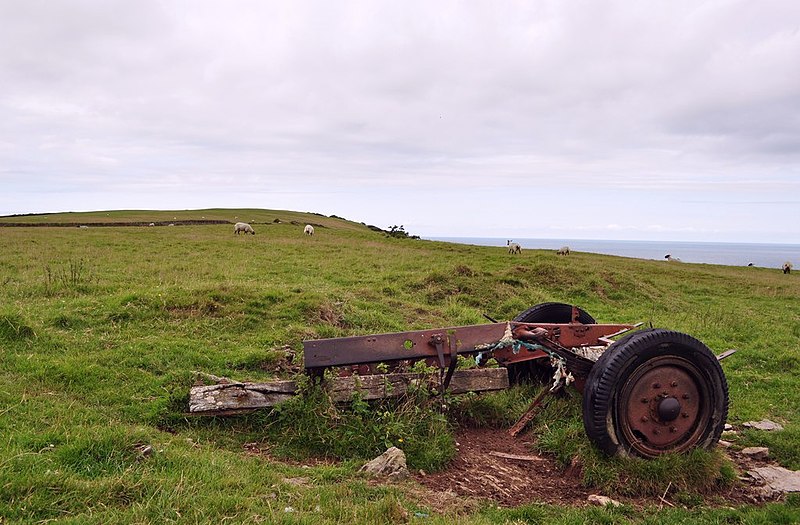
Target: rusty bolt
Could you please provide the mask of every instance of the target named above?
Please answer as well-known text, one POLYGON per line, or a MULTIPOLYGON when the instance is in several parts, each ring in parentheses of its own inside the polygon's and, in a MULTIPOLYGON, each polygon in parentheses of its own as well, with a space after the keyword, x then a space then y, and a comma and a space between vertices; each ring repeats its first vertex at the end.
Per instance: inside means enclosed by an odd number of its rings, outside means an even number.
POLYGON ((683 412, 682 415, 683 418, 688 418, 689 416, 690 415, 686 412, 683 412))
POLYGON ((677 387, 678 384, 677 381, 672 381, 671 384, 672 387, 677 387))
POLYGON ((690 397, 688 393, 684 393, 682 396, 683 399, 688 400, 690 397))
POLYGON ((641 402, 644 403, 648 403, 649 401, 649 399, 647 398, 641 398, 641 402))
POLYGON ((650 419, 646 416, 642 416, 641 421, 644 422, 648 422, 649 420, 650 419))
POLYGON ((658 428, 654 428, 656 429, 653 429, 653 433, 654 435, 658 435, 660 434, 660 430, 658 428))
POLYGON ((661 388, 661 384, 659 383, 654 383, 653 386, 654 389, 658 389, 661 388))
POLYGON ((677 428, 675 427, 671 427, 670 430, 671 433, 675 433, 677 432, 677 428))

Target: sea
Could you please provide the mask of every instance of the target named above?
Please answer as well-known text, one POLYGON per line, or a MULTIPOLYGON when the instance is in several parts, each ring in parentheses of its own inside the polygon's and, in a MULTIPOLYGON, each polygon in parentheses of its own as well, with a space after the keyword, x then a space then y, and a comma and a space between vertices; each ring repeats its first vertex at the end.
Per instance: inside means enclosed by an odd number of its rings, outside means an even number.
MULTIPOLYGON (((517 238, 512 241, 519 243, 523 249, 533 249, 556 250, 563 246, 569 246, 571 251, 601 254, 643 259, 664 260, 667 254, 684 262, 693 263, 735 266, 746 266, 750 265, 767 268, 781 268, 786 261, 792 262, 800 272, 800 244, 781 244, 657 241, 599 240, 577 239, 551 239, 517 238)), ((472 245, 505 247, 508 239, 500 238, 474 237, 430 237, 429 240, 472 245)))

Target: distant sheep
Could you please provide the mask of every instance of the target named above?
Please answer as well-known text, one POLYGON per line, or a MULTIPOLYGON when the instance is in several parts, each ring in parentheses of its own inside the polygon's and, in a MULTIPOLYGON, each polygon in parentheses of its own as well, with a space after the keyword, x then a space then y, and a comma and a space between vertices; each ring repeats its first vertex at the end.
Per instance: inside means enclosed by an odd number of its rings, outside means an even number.
POLYGON ((570 254, 570 249, 568 246, 564 246, 557 250, 557 255, 562 255, 566 256, 570 254))
POLYGON ((151 223, 153 222, 149 223, 149 225, 150 227, 154 227, 155 225, 155 223, 151 223))
POLYGON ((682 261, 678 258, 673 257, 669 254, 665 255, 665 257, 666 261, 676 262, 680 262, 682 261))
POLYGON ((313 226, 309 224, 310 225, 306 225, 304 229, 304 234, 312 236, 314 235, 314 228, 313 226))
POLYGON ((508 240, 507 243, 508 248, 508 252, 512 254, 521 254, 521 246, 517 243, 510 240, 508 240))
POLYGON ((237 234, 244 233, 245 235, 249 233, 255 235, 255 230, 249 225, 251 224, 240 222, 236 222, 234 229, 234 233, 237 234))
POLYGON ((782 269, 784 274, 790 274, 791 270, 793 266, 791 262, 788 261, 783 264, 782 269))

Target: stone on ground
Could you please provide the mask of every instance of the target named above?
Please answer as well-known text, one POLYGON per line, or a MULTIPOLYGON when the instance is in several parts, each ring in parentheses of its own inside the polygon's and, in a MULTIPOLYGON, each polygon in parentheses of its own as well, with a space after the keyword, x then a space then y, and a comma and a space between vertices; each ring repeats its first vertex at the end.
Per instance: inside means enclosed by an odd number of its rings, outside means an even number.
POLYGON ((781 425, 770 420, 763 420, 761 421, 752 421, 743 423, 743 426, 747 428, 753 428, 758 430, 769 431, 780 431, 784 429, 781 425))
POLYGON ((766 459, 769 455, 769 449, 766 447, 749 447, 742 449, 741 453, 744 455, 756 460, 762 460, 766 459))
POLYGON ((763 484, 762 491, 769 496, 776 494, 792 492, 800 492, 800 471, 793 471, 777 466, 764 466, 748 471, 748 474, 757 482, 763 484))
POLYGON ((406 463, 406 458, 404 452, 396 447, 391 447, 384 453, 362 466, 360 471, 369 473, 376 476, 385 477, 391 479, 404 479, 408 477, 409 473, 406 463))
POLYGON ((608 497, 599 495, 592 494, 588 496, 587 501, 591 503, 599 506, 603 506, 610 505, 615 507, 621 505, 621 503, 608 497))

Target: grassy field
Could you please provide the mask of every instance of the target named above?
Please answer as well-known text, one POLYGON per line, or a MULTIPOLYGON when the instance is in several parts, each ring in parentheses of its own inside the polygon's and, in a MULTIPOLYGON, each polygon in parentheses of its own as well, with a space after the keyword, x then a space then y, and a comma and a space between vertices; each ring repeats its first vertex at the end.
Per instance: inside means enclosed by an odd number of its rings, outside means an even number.
MULTIPOLYGON (((136 222, 209 219, 252 222, 257 236, 234 236, 232 225, 156 227, 0 228, 0 523, 400 523, 405 521, 424 523, 800 523, 800 500, 796 497, 764 506, 721 508, 696 503, 687 477, 686 508, 604 509, 562 508, 538 504, 508 510, 481 503, 436 513, 412 484, 376 485, 356 472, 363 460, 402 438, 414 468, 440 468, 453 454, 452 429, 458 419, 500 424, 524 408, 527 393, 517 390, 458 401, 461 419, 433 414, 418 402, 335 408, 316 398, 300 399, 277 411, 233 418, 187 418, 188 388, 204 373, 244 380, 274 378, 287 349, 300 354, 304 339, 482 323, 482 313, 508 320, 534 304, 551 301, 579 304, 600 322, 648 322, 694 335, 718 353, 731 347, 740 350, 724 362, 731 398, 729 423, 768 418, 785 425, 783 433, 743 432, 734 446, 766 445, 780 465, 800 470, 800 278, 771 269, 671 263, 578 253, 562 258, 549 251, 526 250, 512 257, 504 249, 385 237, 361 224, 314 214, 264 210, 153 211, 105 212, 4 218, 0 222, 136 222), (290 460, 323 451, 340 461, 305 468, 290 460), (245 454, 245 446, 271 450, 269 455, 245 454), (317 225, 313 238, 301 234, 306 222, 317 225)), ((579 403, 574 397, 553 405, 550 423, 535 426, 541 447, 566 463, 579 454, 587 465, 584 484, 623 491, 625 486, 661 488, 665 468, 682 471, 697 460, 650 464, 605 458, 594 451, 583 434, 579 403)), ((717 452, 702 456, 720 484, 735 478, 717 452)))

